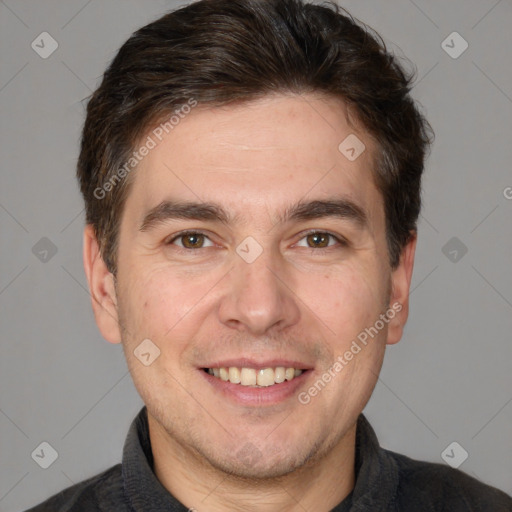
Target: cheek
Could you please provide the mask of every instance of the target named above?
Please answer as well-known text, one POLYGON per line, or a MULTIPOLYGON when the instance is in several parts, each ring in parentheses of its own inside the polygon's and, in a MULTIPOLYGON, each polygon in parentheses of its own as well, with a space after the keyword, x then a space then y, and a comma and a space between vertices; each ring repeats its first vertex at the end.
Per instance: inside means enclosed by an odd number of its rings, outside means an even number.
POLYGON ((148 338, 163 342, 172 336, 173 340, 179 340, 179 333, 190 328, 190 320, 200 311, 199 304, 209 287, 207 280, 194 279, 189 276, 180 276, 169 269, 162 268, 145 274, 138 274, 141 276, 133 282, 128 291, 129 308, 124 313, 135 332, 148 338))
POLYGON ((325 401, 338 403, 341 407, 334 407, 340 416, 346 416, 350 411, 355 412, 364 407, 374 388, 382 361, 385 347, 384 338, 385 328, 377 333, 368 331, 376 322, 384 311, 382 307, 386 294, 384 274, 377 264, 369 265, 363 268, 356 265, 344 268, 342 272, 327 274, 322 276, 322 285, 317 287, 315 292, 318 302, 318 309, 324 312, 319 315, 322 321, 328 328, 328 336, 327 341, 332 349, 333 359, 325 362, 320 378, 329 379, 329 383, 322 393, 325 401))
POLYGON ((171 292, 175 289, 167 279, 161 279, 157 276, 147 275, 133 270, 131 274, 132 279, 126 283, 121 289, 119 304, 120 315, 129 333, 129 339, 123 340, 126 342, 135 343, 134 338, 148 338, 156 341, 165 323, 171 323, 175 313, 172 306, 177 303, 171 292))
POLYGON ((336 335, 338 339, 344 339, 353 335, 366 326, 372 324, 380 313, 384 299, 384 289, 375 266, 367 268, 360 268, 356 265, 348 265, 316 277, 314 287, 308 278, 308 284, 303 289, 301 297, 309 298, 311 308, 326 324, 336 335))

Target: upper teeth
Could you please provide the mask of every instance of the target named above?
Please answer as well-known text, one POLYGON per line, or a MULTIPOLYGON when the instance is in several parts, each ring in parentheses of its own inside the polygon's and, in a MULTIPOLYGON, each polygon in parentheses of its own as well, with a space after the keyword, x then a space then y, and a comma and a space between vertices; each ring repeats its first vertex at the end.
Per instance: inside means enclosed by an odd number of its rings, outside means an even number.
POLYGON ((217 377, 224 381, 228 381, 235 384, 240 384, 246 386, 270 386, 274 384, 281 383, 286 380, 290 380, 302 374, 302 370, 290 367, 288 368, 282 367, 259 369, 259 370, 244 367, 240 368, 236 367, 221 367, 219 368, 209 368, 208 373, 217 377))

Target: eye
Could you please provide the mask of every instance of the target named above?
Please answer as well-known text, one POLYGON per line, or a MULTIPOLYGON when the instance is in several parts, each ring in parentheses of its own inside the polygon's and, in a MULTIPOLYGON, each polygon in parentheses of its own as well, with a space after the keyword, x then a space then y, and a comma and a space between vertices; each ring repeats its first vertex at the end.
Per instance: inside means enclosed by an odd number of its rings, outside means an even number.
POLYGON ((346 241, 342 238, 338 236, 332 234, 328 232, 316 231, 311 231, 305 235, 297 245, 310 248, 326 249, 336 244, 329 244, 330 240, 335 240, 339 245, 343 246, 347 245, 346 241), (302 245, 301 243, 302 239, 306 241, 306 245, 302 245))
MULTIPOLYGON (((338 244, 343 247, 349 244, 341 237, 328 232, 316 231, 311 231, 304 236, 296 245, 316 249, 326 249, 338 244)), ((179 233, 165 243, 168 245, 175 245, 182 249, 188 250, 199 249, 214 246, 213 242, 203 233, 195 231, 187 231, 179 233)))
POLYGON ((206 247, 213 246, 213 244, 205 234, 199 232, 191 231, 183 232, 175 236, 167 242, 167 246, 168 245, 174 244, 184 249, 198 249, 206 247), (205 241, 209 241, 211 245, 205 245, 205 241), (179 241, 179 244, 174 242, 179 241))

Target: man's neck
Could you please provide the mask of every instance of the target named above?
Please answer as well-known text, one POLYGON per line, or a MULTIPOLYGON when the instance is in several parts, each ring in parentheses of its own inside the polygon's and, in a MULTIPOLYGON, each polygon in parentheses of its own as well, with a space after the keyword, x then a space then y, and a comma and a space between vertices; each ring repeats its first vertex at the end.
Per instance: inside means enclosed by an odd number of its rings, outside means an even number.
POLYGON ((341 502, 352 490, 355 484, 355 445, 356 423, 322 460, 307 465, 285 476, 264 481, 258 480, 252 484, 246 480, 239 480, 227 474, 201 463, 167 435, 163 429, 148 415, 149 430, 154 462, 154 471, 159 481, 176 499, 193 510, 215 512, 239 511, 278 512, 302 512, 306 510, 314 510, 318 512, 328 512, 341 502))

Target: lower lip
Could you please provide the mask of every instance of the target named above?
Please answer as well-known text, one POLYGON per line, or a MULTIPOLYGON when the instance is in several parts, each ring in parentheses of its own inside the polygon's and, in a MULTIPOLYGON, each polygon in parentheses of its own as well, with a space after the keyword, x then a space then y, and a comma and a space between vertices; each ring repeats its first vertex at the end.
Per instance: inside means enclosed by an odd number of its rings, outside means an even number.
POLYGON ((234 384, 211 375, 201 369, 199 370, 210 385, 218 392, 222 394, 238 404, 249 406, 257 406, 276 405, 292 397, 297 395, 298 389, 302 386, 312 373, 310 370, 305 371, 300 375, 289 381, 265 387, 258 387, 244 386, 240 384, 234 384))

